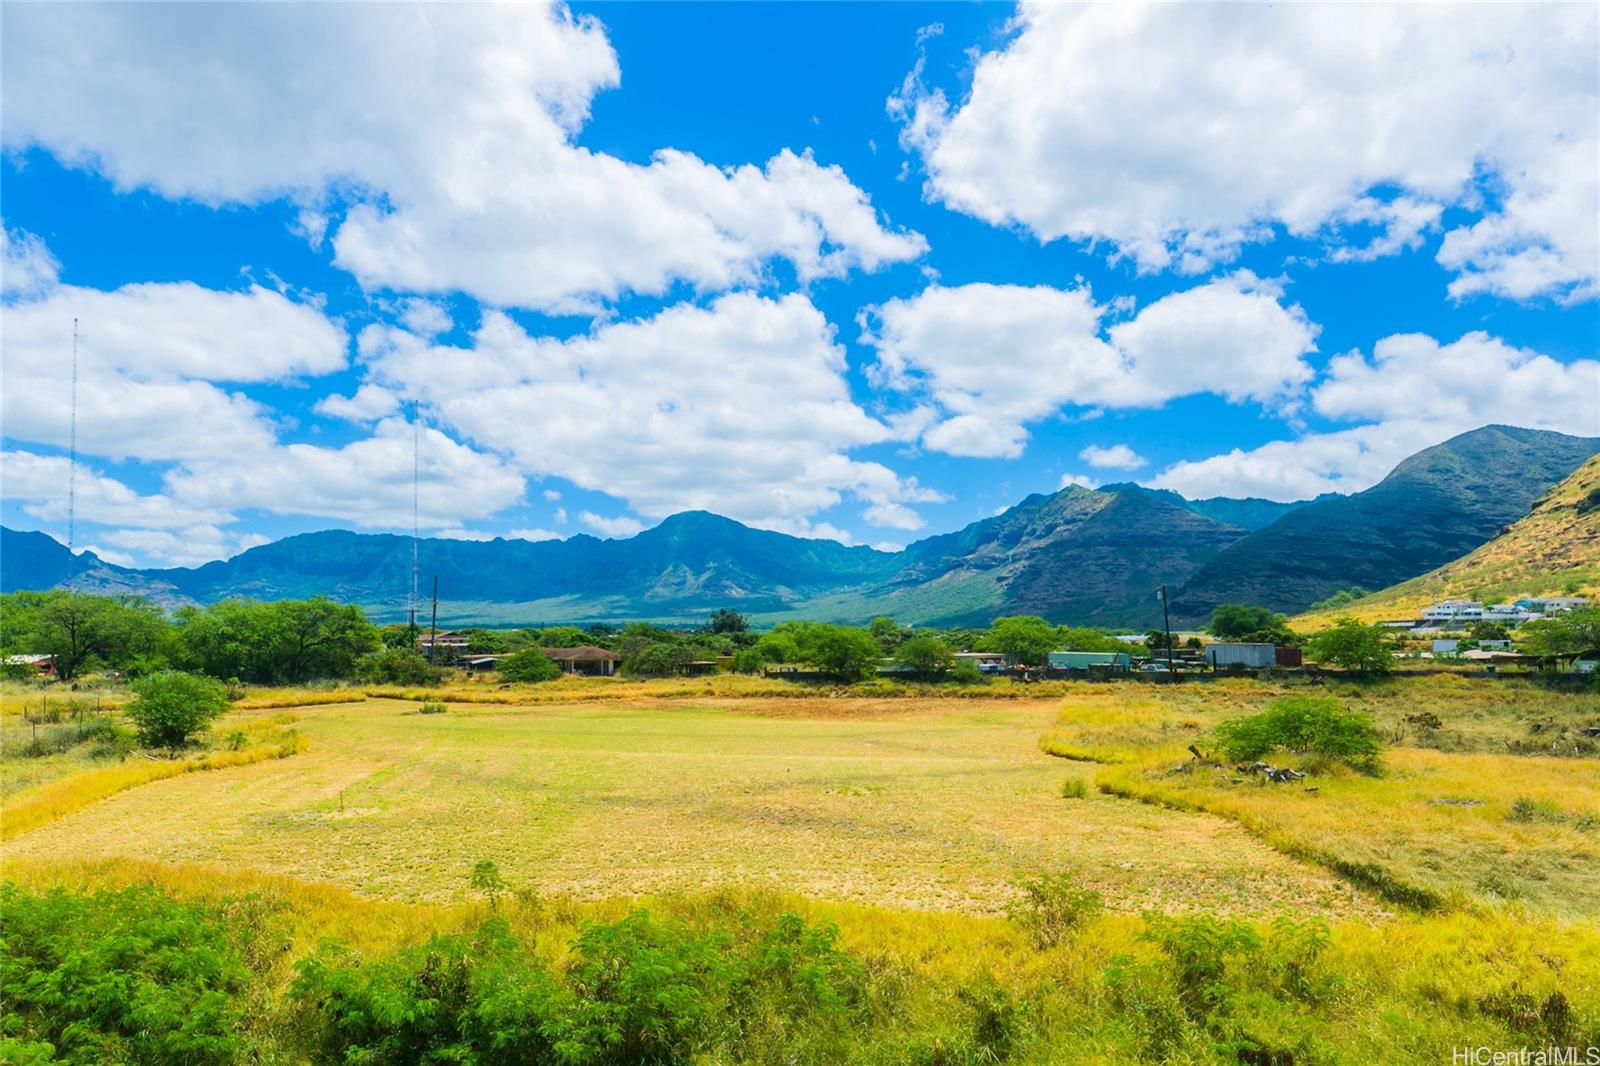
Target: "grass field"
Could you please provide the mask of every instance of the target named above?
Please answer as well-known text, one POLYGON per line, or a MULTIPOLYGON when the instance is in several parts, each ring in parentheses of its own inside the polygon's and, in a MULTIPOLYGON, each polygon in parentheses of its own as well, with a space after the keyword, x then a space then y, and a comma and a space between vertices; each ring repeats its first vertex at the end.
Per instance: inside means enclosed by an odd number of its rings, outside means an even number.
MULTIPOLYGON (((1387 741, 1378 768, 1367 773, 1288 756, 1314 774, 1300 785, 1243 782, 1231 768, 1197 763, 1187 745, 1206 751, 1218 723, 1305 688, 1245 679, 1177 686, 1068 684, 963 690, 956 696, 899 687, 830 693, 771 681, 568 682, 510 689, 474 682, 449 690, 448 711, 423 715, 417 692, 253 691, 212 731, 256 739, 205 770, 157 775, 97 792, 114 775, 154 764, 97 759, 87 748, 29 759, 8 743, 3 812, 7 820, 69 794, 77 798, 6 832, 0 855, 12 884, 81 890, 150 882, 181 900, 228 901, 249 894, 283 908, 258 994, 274 1003, 252 1035, 273 1062, 301 1023, 280 1012, 295 964, 331 935, 373 958, 434 933, 470 930, 487 912, 467 875, 481 859, 526 899, 504 916, 558 972, 578 931, 639 906, 694 924, 768 921, 783 910, 840 926, 840 945, 863 960, 884 1005, 856 1061, 881 1061, 883 1047, 922 1049, 895 1062, 998 1062, 973 995, 1014 1004, 1014 1061, 1058 1061, 1068 1046, 1088 1061, 1235 1061, 1238 1039, 1251 1046, 1297 1048, 1295 1061, 1433 1061, 1459 1038, 1600 1037, 1600 757, 1583 728, 1600 723, 1600 698, 1523 681, 1407 678, 1314 689, 1371 714, 1387 741), (1182 1001, 1183 964, 1146 974, 1152 915, 1242 917, 1276 946, 1273 920, 1317 918, 1330 924, 1320 956, 1338 997, 1295 1000, 1269 957, 1227 963, 1242 993, 1225 1018, 1190 1003, 1171 1029, 1156 1031, 1156 1001, 1170 992, 1182 1001), (1075 936, 1043 953, 1006 917, 1024 879, 1064 871, 1106 908, 1075 936), (225 762, 293 734, 277 756, 225 762)), ((844 1059, 843 1044, 794 1061, 844 1059)), ((6 739, 23 727, 14 713, 0 719, 6 739)), ((703 1061, 737 1061, 725 1048, 703 1061)))

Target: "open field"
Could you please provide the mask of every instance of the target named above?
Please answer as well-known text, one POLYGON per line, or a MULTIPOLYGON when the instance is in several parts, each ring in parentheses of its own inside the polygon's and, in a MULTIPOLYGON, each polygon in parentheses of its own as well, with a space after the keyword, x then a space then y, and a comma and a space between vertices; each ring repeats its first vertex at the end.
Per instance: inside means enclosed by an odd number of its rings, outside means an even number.
POLYGON ((361 703, 299 707, 297 727, 310 749, 285 761, 157 782, 107 800, 15 841, 6 851, 12 859, 133 857, 272 871, 388 899, 442 901, 459 896, 465 872, 480 858, 492 858, 511 881, 588 898, 738 886, 784 888, 816 897, 884 906, 994 914, 1011 896, 1013 880, 1041 869, 1072 868, 1121 910, 1203 907, 1260 914, 1287 908, 1370 914, 1372 905, 1333 877, 1254 842, 1234 824, 1208 815, 1167 812, 1103 797, 1064 801, 1060 784, 1075 771, 1038 751, 1038 737, 1055 715, 1054 702, 795 700, 633 702, 523 707, 457 704, 443 715, 420 715, 416 703, 371 698, 361 703))
MULTIPOLYGON (((788 914, 839 927, 838 945, 865 982, 828 1029, 785 1030, 746 1016, 682 1061, 907 1062, 1231 1062, 1276 1049, 1299 1062, 1437 1061, 1460 1041, 1503 1047, 1600 1041, 1600 757, 1581 730, 1600 721, 1600 697, 1527 682, 1435 677, 1356 685, 1227 680, 1193 685, 1070 684, 939 693, 896 687, 835 694, 772 681, 584 682, 506 689, 474 682, 455 687, 442 715, 380 691, 253 691, 213 729, 213 736, 295 737, 295 748, 269 760, 166 775, 64 807, 0 844, 7 881, 31 893, 59 885, 77 893, 148 883, 227 924, 250 968, 234 1054, 272 1061, 332 1061, 308 1041, 329 1003, 296 992, 308 958, 323 966, 382 966, 438 933, 481 945, 483 919, 503 920, 527 962, 559 976, 582 964, 581 937, 639 908, 732 950, 788 914), (1215 724, 1308 690, 1369 712, 1388 741, 1377 769, 1367 773, 1286 755, 1314 775, 1301 785, 1241 783, 1231 768, 1196 765, 1187 745, 1208 751, 1215 724), (1060 871, 1105 903, 1058 939, 1036 942, 1018 918, 1019 882, 1060 871), (510 893, 492 911, 467 876, 479 860, 492 860, 510 893), (1213 977, 1183 947, 1191 937, 1219 937, 1213 977)), ((4 795, 7 819, 52 791, 77 794, 123 766, 79 749, 28 761, 8 745, 5 780, 20 781, 24 763, 51 761, 50 778, 4 795)))

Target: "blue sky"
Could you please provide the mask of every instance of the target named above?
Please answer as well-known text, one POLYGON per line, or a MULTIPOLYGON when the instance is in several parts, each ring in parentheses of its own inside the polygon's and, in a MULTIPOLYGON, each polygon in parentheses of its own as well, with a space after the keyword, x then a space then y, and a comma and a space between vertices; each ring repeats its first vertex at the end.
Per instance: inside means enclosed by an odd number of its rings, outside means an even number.
POLYGON ((1365 488, 1410 452, 1490 421, 1600 435, 1596 144, 1600 97, 1595 8, 1324 8, 597 4, 560 8, 13 6, 4 10, 4 524, 65 535, 66 419, 72 316, 82 320, 77 541, 120 563, 191 566, 294 531, 410 528, 412 403, 422 415, 423 526, 451 537, 622 535, 697 506, 769 528, 889 546, 958 527, 1036 492, 1129 479, 1206 495, 1294 497, 1365 488))

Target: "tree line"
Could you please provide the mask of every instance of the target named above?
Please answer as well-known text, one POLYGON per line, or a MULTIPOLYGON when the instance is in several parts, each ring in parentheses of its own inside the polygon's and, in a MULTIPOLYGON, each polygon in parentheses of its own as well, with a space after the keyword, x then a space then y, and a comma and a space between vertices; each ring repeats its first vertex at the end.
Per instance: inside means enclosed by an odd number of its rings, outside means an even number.
MULTIPOLYGON (((373 625, 359 607, 321 598, 269 601, 230 600, 168 612, 144 597, 74 594, 58 590, 0 595, 0 653, 52 654, 59 678, 69 681, 86 673, 111 670, 133 678, 171 669, 261 685, 286 685, 318 680, 350 680, 396 684, 428 684, 440 679, 448 662, 432 662, 418 650, 417 630, 405 625, 373 625)), ((594 646, 617 652, 624 672, 639 677, 680 675, 694 662, 716 661, 739 673, 792 668, 847 682, 873 677, 888 661, 897 672, 927 680, 973 679, 977 669, 959 652, 994 652, 1018 667, 1042 667, 1052 651, 1159 653, 1165 649, 1166 634, 1155 629, 1133 644, 1104 629, 1053 624, 1038 616, 1001 616, 986 628, 914 629, 882 616, 861 627, 791 620, 757 632, 737 610, 719 609, 699 626, 675 628, 645 622, 511 629, 466 628, 468 655, 497 655, 503 679, 535 682, 557 675, 546 649, 594 646)), ((1381 672, 1389 664, 1391 640, 1383 630, 1346 620, 1308 641, 1291 631, 1284 616, 1259 607, 1226 603, 1217 609, 1208 628, 1213 639, 1307 646, 1316 660, 1363 672, 1381 672)), ((1600 612, 1590 609, 1527 625, 1519 635, 1533 654, 1559 655, 1587 651, 1600 644, 1600 612)), ((27 676, 27 667, 7 667, 16 676, 27 676)))

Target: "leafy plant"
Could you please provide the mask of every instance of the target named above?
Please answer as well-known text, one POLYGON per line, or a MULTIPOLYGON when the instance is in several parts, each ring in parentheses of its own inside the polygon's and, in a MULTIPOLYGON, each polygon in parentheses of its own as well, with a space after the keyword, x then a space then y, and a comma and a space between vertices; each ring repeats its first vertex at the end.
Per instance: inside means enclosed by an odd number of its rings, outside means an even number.
POLYGON ((1328 697, 1293 696, 1276 700, 1261 714, 1222 721, 1215 729, 1217 747, 1231 760, 1257 760, 1275 751, 1322 756, 1355 764, 1370 764, 1382 750, 1382 736, 1366 713, 1346 709, 1338 700, 1328 697))
POLYGON ((211 678, 167 670, 138 679, 132 685, 135 696, 126 709, 127 716, 136 725, 140 742, 151 747, 165 747, 174 751, 183 746, 197 733, 226 711, 229 705, 225 687, 211 678))
POLYGON ((485 858, 478 861, 472 869, 469 880, 472 887, 487 896, 492 909, 497 909, 500 895, 510 887, 501 875, 497 865, 491 859, 485 858))
POLYGON ((521 683, 533 683, 554 680, 560 676, 561 670, 539 647, 529 646, 499 661, 496 668, 502 680, 521 683))
POLYGON ((1101 911, 1103 904, 1100 894, 1092 890, 1079 888, 1070 875, 1065 873, 1047 873, 1021 882, 1022 897, 1008 907, 1009 916, 1028 931, 1036 947, 1043 950, 1053 947, 1065 940, 1101 911))
POLYGON ((47 1061, 78 1063, 232 1063, 238 1058, 239 994, 249 974, 220 917, 200 907, 176 903, 148 886, 82 896, 58 890, 35 896, 11 886, 0 886, 0 999, 6 1003, 6 1035, 27 1044, 47 1043, 54 1049, 47 1061))

